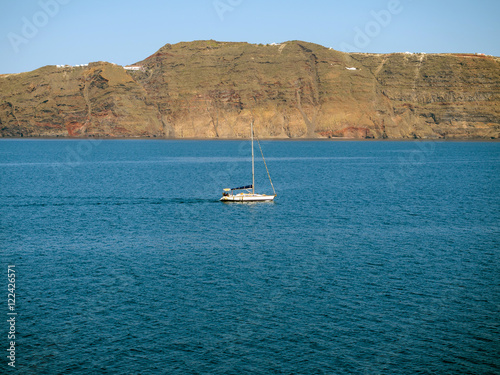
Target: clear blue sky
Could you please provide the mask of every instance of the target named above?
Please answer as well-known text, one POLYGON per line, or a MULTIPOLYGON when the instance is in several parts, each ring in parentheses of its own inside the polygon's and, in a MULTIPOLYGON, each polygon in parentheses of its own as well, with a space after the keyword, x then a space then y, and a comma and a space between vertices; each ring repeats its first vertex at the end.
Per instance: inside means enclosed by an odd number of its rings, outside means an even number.
POLYGON ((126 65, 142 60, 167 43, 205 39, 224 41, 245 41, 253 43, 277 43, 289 40, 303 40, 340 50, 382 53, 411 51, 432 53, 461 52, 473 53, 477 52, 500 56, 500 0, 494 0, 242 0, 99 0, 3 0, 0 18, 0 73, 14 73, 32 70, 45 65, 67 64, 72 65, 98 61, 105 61, 126 65))

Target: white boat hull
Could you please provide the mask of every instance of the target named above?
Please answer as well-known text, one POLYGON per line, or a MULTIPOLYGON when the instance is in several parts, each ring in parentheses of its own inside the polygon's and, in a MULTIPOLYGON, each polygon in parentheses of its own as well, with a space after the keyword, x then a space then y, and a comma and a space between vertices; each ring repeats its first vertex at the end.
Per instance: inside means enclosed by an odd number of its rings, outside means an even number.
POLYGON ((263 201, 273 201, 275 197, 274 195, 255 194, 241 193, 240 194, 223 196, 220 200, 220 201, 227 202, 242 202, 263 201))
POLYGON ((225 187, 223 195, 220 201, 225 202, 250 202, 269 201, 273 201, 276 195, 268 169, 259 143, 259 148, 261 152, 263 160, 269 179, 274 195, 259 194, 255 194, 255 176, 254 153, 254 141, 253 124, 253 120, 251 123, 251 143, 252 165, 252 185, 249 185, 230 189, 225 187), (236 194, 232 193, 235 191, 246 191, 236 194))

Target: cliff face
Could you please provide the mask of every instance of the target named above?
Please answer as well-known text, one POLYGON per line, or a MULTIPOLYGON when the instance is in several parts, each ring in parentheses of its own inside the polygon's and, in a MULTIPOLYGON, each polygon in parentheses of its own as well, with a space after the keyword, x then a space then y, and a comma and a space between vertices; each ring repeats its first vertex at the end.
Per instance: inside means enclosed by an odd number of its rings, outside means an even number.
POLYGON ((296 41, 267 46, 209 41, 200 41, 165 46, 153 55, 135 65, 141 68, 133 71, 108 63, 92 63, 84 67, 59 67, 49 66, 27 73, 0 76, 0 135, 4 137, 30 136, 224 138, 248 137, 250 121, 254 121, 256 132, 260 137, 297 138, 301 137, 404 138, 500 138, 500 60, 494 56, 437 54, 346 54, 309 43, 296 41))
POLYGON ((158 119, 156 106, 148 102, 146 93, 122 67, 106 63, 93 63, 86 67, 73 67, 58 68, 50 66, 38 69, 32 72, 0 77, 0 134, 5 137, 10 136, 115 136, 145 136, 161 134, 161 125, 158 119))

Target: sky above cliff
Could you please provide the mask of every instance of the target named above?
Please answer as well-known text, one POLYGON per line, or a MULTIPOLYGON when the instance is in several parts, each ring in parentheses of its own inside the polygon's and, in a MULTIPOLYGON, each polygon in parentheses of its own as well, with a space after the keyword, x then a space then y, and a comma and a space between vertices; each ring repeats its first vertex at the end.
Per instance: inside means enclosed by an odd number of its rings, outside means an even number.
POLYGON ((252 43, 277 43, 289 40, 303 40, 347 52, 391 53, 396 52, 456 53, 482 53, 500 56, 500 21, 500 0, 359 0, 355 1, 315 0, 192 0, 188 1, 148 0, 137 1, 121 0, 24 0, 20 1, 3 1, 0 17, 0 74, 28 71, 45 65, 82 64, 94 61, 105 61, 126 65, 143 59, 152 54, 165 44, 196 40, 213 39, 221 41, 244 41, 252 43))

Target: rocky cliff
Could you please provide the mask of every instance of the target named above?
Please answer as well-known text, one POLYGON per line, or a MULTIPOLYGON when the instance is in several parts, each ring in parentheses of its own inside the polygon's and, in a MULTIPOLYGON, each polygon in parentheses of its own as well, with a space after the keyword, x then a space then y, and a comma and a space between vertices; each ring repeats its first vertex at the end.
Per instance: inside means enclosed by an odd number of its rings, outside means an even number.
POLYGON ((500 59, 492 56, 460 54, 376 54, 344 53, 306 42, 293 41, 275 45, 262 45, 209 41, 198 41, 164 46, 157 53, 134 65, 134 70, 103 62, 75 67, 47 66, 31 72, 0 76, 0 136, 5 137, 158 137, 181 138, 231 138, 248 137, 250 121, 254 121, 256 132, 260 137, 300 138, 333 137, 402 139, 407 138, 437 139, 441 138, 476 139, 500 138, 500 59))

